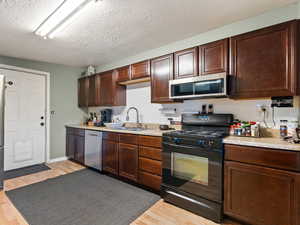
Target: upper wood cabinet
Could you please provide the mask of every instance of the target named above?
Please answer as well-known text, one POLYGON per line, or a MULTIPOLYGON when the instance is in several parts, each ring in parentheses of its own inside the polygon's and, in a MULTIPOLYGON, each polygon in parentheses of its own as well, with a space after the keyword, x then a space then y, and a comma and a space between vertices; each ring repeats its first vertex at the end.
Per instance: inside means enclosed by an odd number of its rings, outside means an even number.
POLYGON ((78 78, 78 106, 81 107, 88 107, 89 85, 89 77, 78 78))
POLYGON ((169 54, 161 57, 156 58, 151 60, 151 102, 154 103, 166 103, 171 102, 173 101, 169 99, 169 80, 173 80, 173 54, 169 54))
POLYGON ((230 73, 233 77, 231 85, 232 87, 232 92, 231 94, 233 98, 247 98, 260 97, 283 96, 287 96, 296 95, 298 83, 297 58, 298 50, 297 45, 298 21, 292 21, 265 28, 230 38, 230 73))
POLYGON ((206 44, 199 46, 199 67, 200 75, 204 75, 220 73, 228 73, 228 61, 229 51, 228 44, 229 40, 228 39, 225 39, 221 40, 206 44))
POLYGON ((137 79, 146 77, 150 77, 150 60, 144 60, 146 61, 139 62, 131 65, 131 79, 137 79))
POLYGON ((121 86, 117 84, 118 73, 114 71, 109 71, 101 74, 100 75, 100 106, 125 106, 126 104, 126 88, 125 86, 121 86))
POLYGON ((192 48, 180 51, 174 53, 175 63, 175 79, 185 78, 188 77, 197 76, 198 74, 198 47, 193 47, 195 48, 192 48))
POLYGON ((117 74, 117 82, 122 82, 130 80, 130 66, 124 66, 126 67, 122 67, 115 70, 115 71, 117 74))
POLYGON ((100 85, 101 87, 100 80, 100 75, 98 74, 89 77, 89 85, 88 102, 88 106, 99 106, 101 104, 100 101, 100 85))

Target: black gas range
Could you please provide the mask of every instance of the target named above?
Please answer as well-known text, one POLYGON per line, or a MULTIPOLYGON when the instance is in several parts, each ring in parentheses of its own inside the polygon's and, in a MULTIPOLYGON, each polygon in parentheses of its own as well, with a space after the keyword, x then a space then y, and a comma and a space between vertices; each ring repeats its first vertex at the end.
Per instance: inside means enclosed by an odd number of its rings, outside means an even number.
POLYGON ((229 127, 233 120, 233 115, 229 114, 213 114, 209 115, 197 114, 182 114, 182 122, 183 126, 181 131, 168 132, 163 134, 163 176, 161 192, 164 200, 191 211, 197 214, 217 222, 221 222, 223 214, 223 163, 224 159, 223 138, 229 135, 229 127))

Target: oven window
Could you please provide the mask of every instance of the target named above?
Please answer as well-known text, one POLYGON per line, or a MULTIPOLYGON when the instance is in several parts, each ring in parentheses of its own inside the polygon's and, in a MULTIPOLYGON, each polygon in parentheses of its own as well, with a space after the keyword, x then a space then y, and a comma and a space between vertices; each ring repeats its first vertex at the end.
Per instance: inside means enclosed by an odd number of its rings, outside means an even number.
POLYGON ((224 91, 224 79, 215 79, 217 80, 212 80, 196 82, 195 85, 195 94, 212 94, 223 93, 224 91))
POLYGON ((208 185, 208 169, 209 163, 208 158, 201 157, 197 156, 178 153, 173 152, 172 155, 172 176, 181 179, 200 184, 204 185, 208 185))
POLYGON ((193 95, 193 83, 182 83, 184 84, 180 84, 172 85, 172 96, 184 96, 193 95))

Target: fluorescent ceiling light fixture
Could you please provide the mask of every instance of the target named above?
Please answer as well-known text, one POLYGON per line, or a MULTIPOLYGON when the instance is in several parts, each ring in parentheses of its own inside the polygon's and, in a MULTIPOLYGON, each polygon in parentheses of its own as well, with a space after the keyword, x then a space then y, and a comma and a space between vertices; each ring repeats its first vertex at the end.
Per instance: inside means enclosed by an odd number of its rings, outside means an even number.
POLYGON ((37 35, 41 36, 46 39, 49 38, 54 38, 57 34, 74 21, 81 13, 85 9, 93 3, 97 2, 97 0, 64 0, 53 13, 46 18, 40 26, 36 29, 34 33, 37 35))

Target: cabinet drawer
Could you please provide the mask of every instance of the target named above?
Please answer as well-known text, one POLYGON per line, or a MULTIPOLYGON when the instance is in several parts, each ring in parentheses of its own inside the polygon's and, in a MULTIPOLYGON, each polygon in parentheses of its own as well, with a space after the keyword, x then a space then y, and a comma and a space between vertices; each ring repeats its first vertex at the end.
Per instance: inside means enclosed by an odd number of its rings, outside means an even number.
POLYGON ((157 160, 161 161, 162 160, 161 153, 161 149, 149 147, 146 147, 140 146, 139 151, 139 156, 146 158, 157 160))
POLYGON ((139 172, 139 183, 146 186, 151 188, 155 190, 160 190, 161 180, 162 180, 160 176, 155 175, 145 172, 139 172))
POLYGON ((139 159, 139 168, 140 170, 155 174, 161 176, 162 174, 161 162, 156 160, 149 159, 141 157, 139 159))
POLYGON ((137 135, 131 134, 120 134, 119 140, 121 144, 122 143, 136 145, 138 144, 138 140, 137 135))
POLYGON ((255 147, 242 146, 236 145, 225 145, 225 159, 228 160, 247 163, 252 164, 270 167, 274 168, 291 170, 296 171, 300 171, 300 152, 287 151, 283 150, 271 149, 255 147))
POLYGON ((139 136, 139 145, 142 146, 153 147, 157 148, 161 148, 162 143, 162 139, 161 137, 147 136, 139 136))
POLYGON ((79 136, 84 136, 85 134, 85 130, 84 129, 74 128, 67 128, 67 134, 71 134, 79 136))
POLYGON ((118 133, 110 132, 103 132, 103 139, 113 141, 118 142, 118 135, 119 135, 118 133))

